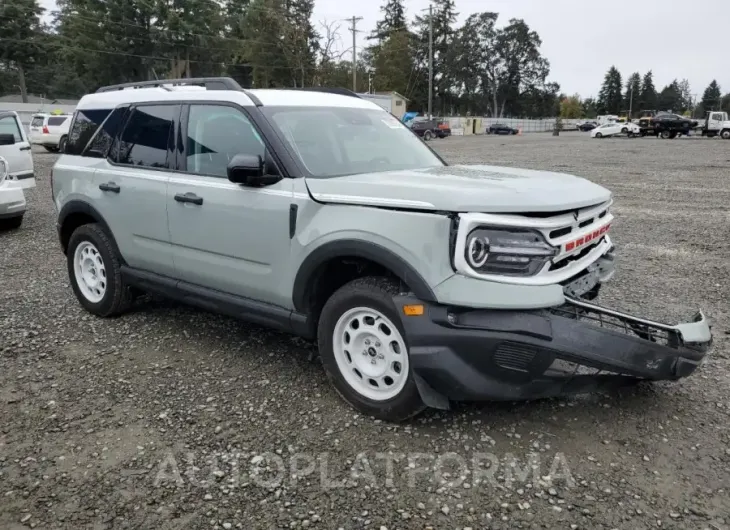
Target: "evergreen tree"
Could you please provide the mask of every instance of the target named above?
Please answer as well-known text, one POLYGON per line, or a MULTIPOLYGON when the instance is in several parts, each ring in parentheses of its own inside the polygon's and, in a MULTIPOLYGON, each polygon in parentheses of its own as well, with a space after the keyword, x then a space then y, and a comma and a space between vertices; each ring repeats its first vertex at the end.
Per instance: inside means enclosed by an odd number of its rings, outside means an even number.
POLYGON ((641 87, 641 94, 639 100, 641 107, 639 110, 656 110, 658 105, 658 97, 653 80, 653 75, 652 71, 648 71, 643 77, 641 87))
POLYGON ((717 81, 713 79, 711 83, 707 87, 704 92, 702 98, 702 107, 705 112, 707 111, 719 109, 721 105, 721 99, 722 93, 717 81))
POLYGON ((371 39, 376 39, 380 42, 387 38, 395 31, 402 31, 407 29, 407 24, 405 14, 404 0, 385 0, 385 4, 381 6, 382 19, 376 22, 376 26, 372 33, 368 38, 371 39))
POLYGON ((26 72, 39 57, 42 53, 38 46, 38 42, 40 34, 40 17, 44 10, 40 6, 36 0, 13 0, 0 2, 0 21, 2 25, 2 31, 0 31, 0 61, 8 65, 15 70, 17 85, 19 86, 23 102, 27 102, 27 95, 26 72))
POLYGON ((624 110, 631 110, 632 114, 636 114, 638 104, 641 93, 641 77, 639 73, 635 72, 627 79, 626 86, 626 90, 624 96, 624 110))
POLYGON ((675 78, 670 84, 663 88, 658 97, 658 104, 659 110, 664 110, 679 113, 683 112, 682 105, 682 96, 679 84, 675 78))
POLYGON ((623 99, 622 90, 623 86, 620 72, 613 65, 605 75, 604 82, 599 93, 598 101, 598 105, 602 113, 607 114, 618 114, 621 110, 623 99))

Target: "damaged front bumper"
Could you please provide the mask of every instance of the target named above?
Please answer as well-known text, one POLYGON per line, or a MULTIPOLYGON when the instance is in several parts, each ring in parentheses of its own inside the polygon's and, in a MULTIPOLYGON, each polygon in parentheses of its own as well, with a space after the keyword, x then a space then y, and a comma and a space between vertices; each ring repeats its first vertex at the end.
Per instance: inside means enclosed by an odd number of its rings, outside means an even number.
MULTIPOLYGON (((510 311, 461 308, 426 303, 423 315, 401 317, 409 345, 410 361, 421 395, 427 405, 440 408, 448 407, 448 401, 534 399, 622 386, 638 380, 675 380, 690 375, 702 362, 712 342, 709 323, 700 311, 688 324, 667 325, 598 306, 581 299, 566 297, 566 303, 561 307, 532 311, 510 311)), ((396 307, 423 303, 408 296, 394 297, 396 307)))

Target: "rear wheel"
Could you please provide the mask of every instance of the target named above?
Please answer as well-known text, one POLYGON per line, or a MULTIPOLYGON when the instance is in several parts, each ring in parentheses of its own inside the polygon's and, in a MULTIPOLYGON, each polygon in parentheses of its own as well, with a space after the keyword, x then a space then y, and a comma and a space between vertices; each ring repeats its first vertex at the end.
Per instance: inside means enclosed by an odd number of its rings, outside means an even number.
POLYGON ((59 141, 59 143, 58 150, 62 153, 64 152, 67 141, 67 136, 62 136, 59 141))
POLYGON ((667 130, 662 130, 659 135, 661 139, 669 139, 671 136, 671 132, 667 130))
POLYGON ((49 152, 54 153, 58 151, 58 149, 57 147, 49 146, 44 146, 44 149, 49 152))
POLYGON ((428 141, 432 139, 433 137, 433 133, 430 131, 425 131, 423 138, 426 141, 428 141))
POLYGON ((99 224, 88 224, 81 226, 74 231, 69 241, 67 252, 67 266, 71 285, 78 300, 86 310, 98 316, 109 317, 124 312, 131 301, 131 292, 124 283, 121 275, 120 260, 111 238, 99 224))
POLYGON ((601 134, 600 132, 595 134, 595 138, 599 138, 599 139, 603 137, 602 132, 601 134))
POLYGON ((366 277, 354 280, 341 288, 332 295, 323 308, 318 327, 319 352, 328 378, 342 398, 360 412, 388 421, 403 421, 421 412, 425 407, 420 397, 410 365, 407 343, 392 296, 399 293, 398 283, 383 277, 366 277))

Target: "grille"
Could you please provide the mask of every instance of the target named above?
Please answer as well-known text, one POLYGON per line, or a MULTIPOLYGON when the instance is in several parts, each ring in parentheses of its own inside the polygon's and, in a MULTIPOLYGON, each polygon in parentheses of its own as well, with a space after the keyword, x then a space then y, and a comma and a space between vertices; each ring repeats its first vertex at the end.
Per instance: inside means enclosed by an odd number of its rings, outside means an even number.
POLYGON ((678 332, 670 327, 665 325, 638 318, 581 301, 566 298, 567 303, 557 308, 551 308, 551 312, 556 315, 581 321, 596 326, 630 335, 637 336, 642 339, 672 348, 678 348, 682 342, 678 332))
POLYGON ((585 227, 590 225, 606 216, 608 212, 608 207, 596 215, 592 217, 584 219, 579 223, 577 227, 571 226, 562 227, 557 229, 552 230, 549 234, 550 238, 554 239, 562 237, 571 233, 575 230, 578 230, 585 227))
POLYGON ((497 365, 503 368, 522 372, 526 372, 528 367, 537 354, 537 349, 520 344, 505 342, 498 346, 494 354, 494 360, 497 365))

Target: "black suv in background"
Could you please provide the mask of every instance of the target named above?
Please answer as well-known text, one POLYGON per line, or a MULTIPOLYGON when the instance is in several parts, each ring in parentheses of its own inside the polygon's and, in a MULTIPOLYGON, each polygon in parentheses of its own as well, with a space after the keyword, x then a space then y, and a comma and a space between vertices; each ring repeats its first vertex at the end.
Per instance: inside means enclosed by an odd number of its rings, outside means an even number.
POLYGON ((487 134, 501 134, 516 135, 518 132, 518 130, 505 124, 491 124, 487 129, 487 134))

